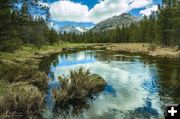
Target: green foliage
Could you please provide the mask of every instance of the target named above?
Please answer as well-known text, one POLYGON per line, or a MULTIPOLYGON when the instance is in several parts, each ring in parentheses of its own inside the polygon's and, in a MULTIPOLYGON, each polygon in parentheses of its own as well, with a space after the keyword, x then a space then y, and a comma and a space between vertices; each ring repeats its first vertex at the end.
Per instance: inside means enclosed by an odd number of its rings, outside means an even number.
MULTIPOLYGON (((40 49, 42 45, 47 44, 53 44, 59 42, 58 39, 60 39, 59 36, 55 30, 49 28, 46 21, 42 18, 41 17, 33 18, 30 13, 29 10, 33 8, 41 9, 42 11, 43 7, 41 6, 36 6, 39 4, 36 4, 38 0, 23 0, 25 1, 17 0, 1 0, 0 5, 0 19, 1 17, 0 24, 0 51, 6 51, 11 52, 19 48, 20 47, 24 44, 34 44, 40 49), (13 4, 17 2, 21 2, 22 3, 22 7, 19 11, 13 4)), ((48 11, 45 8, 44 11, 48 11)))
POLYGON ((13 38, 10 40, 8 40, 1 42, 1 46, 0 47, 1 51, 10 51, 11 52, 17 49, 22 45, 22 41, 18 38, 13 38))
POLYGON ((180 26, 180 15, 179 17, 180 11, 180 1, 176 0, 163 0, 163 6, 164 7, 160 8, 160 12, 158 13, 158 17, 157 22, 158 30, 157 36, 159 41, 165 46, 178 45, 180 46, 180 44, 178 43, 180 39, 179 38, 180 26))
MULTIPOLYGON (((57 33, 54 29, 50 29, 47 24, 48 20, 44 20, 42 17, 33 18, 29 12, 29 9, 33 8, 38 4, 34 4, 39 0, 32 0, 34 1, 28 0, 22 1, 18 0, 14 1, 8 0, 1 0, 0 5, 1 6, 0 13, 0 51, 12 51, 19 48, 23 44, 33 44, 39 48, 46 44, 50 44, 61 43, 61 41, 67 42, 80 43, 124 43, 132 42, 155 43, 159 43, 165 46, 173 46, 178 45, 180 48, 180 14, 180 0, 162 0, 163 4, 161 7, 159 4, 159 11, 153 13, 148 17, 144 17, 140 22, 136 24, 132 24, 129 26, 122 25, 121 27, 117 26, 116 29, 105 31, 95 32, 91 31, 84 33, 80 34, 70 33, 57 33), (13 7, 13 4, 18 1, 22 3, 22 7, 19 11, 13 7)), ((41 6, 36 8, 46 11, 44 12, 49 11, 41 6)), ((46 15, 49 16, 48 12, 46 15)))
POLYGON ((180 49, 180 1, 176 0, 163 0, 163 6, 159 6, 159 10, 156 12, 154 12, 148 17, 145 16, 138 24, 133 24, 133 23, 129 26, 124 25, 120 27, 117 26, 116 29, 105 31, 97 32, 93 32, 90 30, 89 32, 82 34, 76 34, 68 33, 70 34, 65 33, 62 35, 62 39, 69 42, 75 42, 96 43, 115 43, 134 42, 151 43, 155 43, 160 44, 164 46, 174 46, 178 45, 180 49))
POLYGON ((48 31, 47 34, 48 41, 51 45, 58 42, 59 38, 57 37, 59 37, 57 33, 54 29, 52 29, 48 31))

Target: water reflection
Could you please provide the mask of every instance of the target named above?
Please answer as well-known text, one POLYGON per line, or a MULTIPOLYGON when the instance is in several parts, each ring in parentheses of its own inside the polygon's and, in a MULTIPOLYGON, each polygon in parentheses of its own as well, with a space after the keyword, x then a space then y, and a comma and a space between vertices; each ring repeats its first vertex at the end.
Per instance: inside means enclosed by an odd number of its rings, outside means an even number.
MULTIPOLYGON (((113 119, 126 118, 160 118, 163 114, 162 106, 165 102, 162 99, 164 95, 161 95, 165 92, 162 84, 163 80, 169 80, 163 77, 163 73, 160 64, 155 61, 151 62, 153 60, 148 60, 139 56, 133 56, 118 54, 108 54, 107 52, 89 51, 81 51, 81 52, 69 54, 63 54, 59 55, 58 60, 55 65, 51 65, 49 76, 56 82, 57 77, 61 75, 68 76, 70 70, 76 69, 80 67, 84 67, 89 69, 91 73, 95 73, 101 75, 106 81, 108 85, 106 86, 104 91, 92 102, 89 102, 91 107, 87 110, 84 110, 82 114, 77 117, 71 116, 67 118, 75 118, 96 119, 105 118, 109 119, 109 118, 113 119)), ((174 76, 174 80, 178 80, 178 74, 180 70, 174 70, 171 70, 171 74, 164 74, 170 76, 167 78, 172 79, 174 76)), ((172 93, 177 93, 177 90, 173 90, 170 89, 168 90, 174 92, 172 93)), ((54 85, 57 83, 53 83, 50 85, 54 85)), ((179 94, 175 95, 179 98, 179 94)), ((179 91, 179 86, 176 86, 178 89, 179 91)), ((165 66, 161 63, 162 67, 165 66)))

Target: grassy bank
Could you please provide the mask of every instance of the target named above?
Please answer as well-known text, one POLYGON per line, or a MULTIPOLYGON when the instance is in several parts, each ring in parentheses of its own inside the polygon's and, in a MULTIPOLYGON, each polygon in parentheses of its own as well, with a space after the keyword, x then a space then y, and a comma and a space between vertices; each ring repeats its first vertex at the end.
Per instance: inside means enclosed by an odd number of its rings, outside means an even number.
POLYGON ((132 53, 137 53, 146 55, 155 57, 166 58, 180 58, 180 50, 175 49, 177 48, 171 47, 163 47, 158 45, 152 44, 154 45, 147 43, 118 43, 114 44, 97 44, 95 45, 94 43, 94 47, 98 49, 99 48, 105 48, 106 50, 113 51, 125 52, 132 53))
POLYGON ((54 45, 48 45, 44 46, 40 49, 34 46, 23 46, 19 49, 14 51, 15 52, 0 52, 0 76, 1 74, 0 80, 6 79, 8 74, 9 75, 10 75, 12 70, 13 70, 17 71, 12 73, 15 73, 12 75, 15 75, 19 70, 30 69, 38 69, 39 62, 45 57, 47 56, 47 57, 51 55, 56 53, 60 53, 61 52, 63 48, 70 48, 81 47, 84 45, 80 44, 70 44, 66 43, 68 44, 54 45), (6 71, 8 72, 3 72, 6 71), (4 73, 6 74, 3 74, 4 73))
POLYGON ((0 52, 0 59, 2 59, 14 61, 24 62, 25 61, 32 58, 36 58, 35 56, 37 55, 46 56, 52 53, 61 52, 62 50, 62 48, 69 47, 69 48, 73 47, 77 47, 83 45, 81 44, 70 44, 66 43, 68 44, 54 45, 48 45, 44 46, 40 49, 36 48, 38 47, 32 46, 23 46, 18 50, 15 51, 11 53, 4 52, 0 52))
POLYGON ((61 44, 63 45, 44 46, 40 49, 39 49, 34 46, 24 46, 19 49, 15 51, 10 53, 4 52, 0 52, 0 117, 7 118, 16 118, 16 116, 22 116, 24 117, 33 115, 40 116, 39 114, 43 111, 44 107, 44 101, 45 93, 47 86, 47 84, 49 80, 47 76, 44 72, 40 72, 38 68, 39 68, 39 64, 42 60, 45 57, 49 57, 53 54, 61 52, 63 48, 69 48, 80 47, 83 45, 81 44, 61 44))

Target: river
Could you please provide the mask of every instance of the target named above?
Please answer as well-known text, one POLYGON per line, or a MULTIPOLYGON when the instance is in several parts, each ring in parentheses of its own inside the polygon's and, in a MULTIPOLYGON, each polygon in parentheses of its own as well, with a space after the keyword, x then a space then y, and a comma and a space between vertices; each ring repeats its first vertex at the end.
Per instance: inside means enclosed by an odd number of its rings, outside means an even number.
MULTIPOLYGON (((52 88, 59 88, 58 82, 57 80, 58 76, 68 76, 70 70, 74 70, 83 67, 89 69, 91 73, 95 73, 100 75, 106 80, 107 84, 103 92, 102 92, 93 100, 89 102, 89 108, 83 110, 80 114, 76 115, 77 116, 69 114, 65 116, 60 114, 56 118, 81 119, 125 119, 129 118, 138 119, 161 118, 165 114, 163 109, 165 104, 174 103, 180 102, 180 59, 171 59, 155 58, 144 56, 127 54, 115 52, 111 52, 100 50, 85 50, 83 51, 68 53, 62 53, 57 56, 54 60, 49 67, 48 75, 52 80, 49 84, 49 91, 47 96, 46 101, 49 107, 53 107, 53 100, 50 93, 52 88)), ((46 111, 45 116, 47 118, 55 118, 51 112, 52 111, 46 111)))

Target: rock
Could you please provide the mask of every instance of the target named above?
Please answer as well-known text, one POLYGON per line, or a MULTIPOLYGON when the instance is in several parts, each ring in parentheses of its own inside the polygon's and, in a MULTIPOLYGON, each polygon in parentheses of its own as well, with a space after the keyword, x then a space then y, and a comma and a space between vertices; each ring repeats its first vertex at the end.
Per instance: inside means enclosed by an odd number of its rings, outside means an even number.
POLYGON ((74 107, 74 112, 79 106, 82 108, 87 107, 87 103, 86 102, 89 98, 93 98, 94 95, 99 93, 104 90, 104 88, 106 84, 105 80, 100 76, 96 74, 90 74, 90 73, 87 69, 87 71, 82 68, 81 68, 77 71, 71 71, 70 76, 69 78, 62 79, 62 77, 59 77, 61 88, 60 90, 53 90, 53 92, 55 100, 55 104, 54 109, 55 111, 64 110, 69 110, 70 105, 71 106, 74 107), (83 105, 85 106, 82 106, 83 105))

